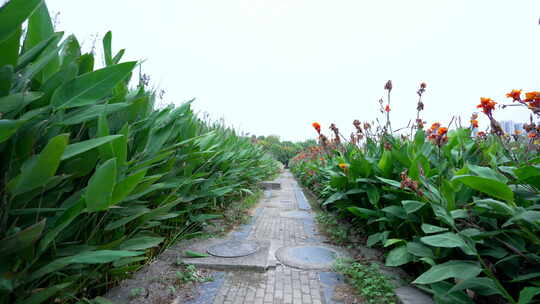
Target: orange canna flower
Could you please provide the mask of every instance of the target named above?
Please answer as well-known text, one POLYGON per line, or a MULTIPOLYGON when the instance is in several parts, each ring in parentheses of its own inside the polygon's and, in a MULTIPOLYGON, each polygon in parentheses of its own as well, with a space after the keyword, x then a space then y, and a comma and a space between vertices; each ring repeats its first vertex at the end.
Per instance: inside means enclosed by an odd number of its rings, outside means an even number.
POLYGON ((531 138, 535 138, 537 135, 538 134, 534 131, 532 131, 528 133, 528 137, 531 138))
POLYGON ((337 165, 342 169, 344 169, 348 167, 349 165, 345 163, 341 163, 337 165))
POLYGON ((448 131, 449 130, 445 127, 442 127, 438 129, 438 133, 440 136, 445 135, 448 131))
POLYGON ((480 137, 485 137, 486 135, 487 134, 483 131, 481 131, 477 133, 477 136, 480 137))
POLYGON ((521 99, 521 91, 523 90, 519 90, 513 89, 511 92, 506 94, 507 97, 513 99, 513 101, 520 101, 521 99))
POLYGON ((477 104, 477 108, 481 108, 484 113, 489 116, 495 108, 495 106, 497 103, 490 98, 481 97, 481 102, 478 106, 477 104))
POLYGON ((432 124, 431 129, 434 130, 438 129, 441 125, 439 122, 436 122, 432 124))
POLYGON ((474 128, 478 128, 479 127, 478 122, 478 120, 474 119, 473 119, 469 122, 471 122, 471 126, 474 128))
POLYGON ((514 133, 516 135, 521 135, 522 131, 520 130, 515 130, 514 133))
POLYGON ((318 133, 320 134, 321 127, 319 123, 317 122, 313 122, 312 125, 315 129, 317 132, 318 133))
POLYGON ((540 99, 540 92, 534 91, 530 92, 525 93, 525 97, 526 97, 525 101, 529 102, 532 101, 539 99, 540 99))
POLYGON ((390 112, 390 109, 389 105, 386 105, 385 110, 386 112, 390 112))

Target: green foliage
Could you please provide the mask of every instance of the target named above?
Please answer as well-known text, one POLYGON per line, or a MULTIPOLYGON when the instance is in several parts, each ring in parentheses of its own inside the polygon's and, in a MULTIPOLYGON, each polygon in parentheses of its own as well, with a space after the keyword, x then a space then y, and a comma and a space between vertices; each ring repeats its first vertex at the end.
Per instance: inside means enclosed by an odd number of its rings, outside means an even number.
POLYGON ((433 294, 436 301, 442 303, 468 303, 472 301, 465 290, 474 291, 476 301, 488 296, 512 303, 532 303, 540 277, 540 188, 537 180, 540 175, 538 151, 529 147, 529 143, 517 137, 513 139, 491 135, 484 138, 471 137, 469 129, 458 129, 448 133, 448 143, 440 147, 426 140, 423 129, 408 138, 396 138, 384 133, 377 138, 368 138, 362 147, 346 144, 332 150, 312 149, 308 152, 317 157, 296 157, 291 169, 302 183, 320 196, 323 208, 349 219, 353 226, 366 233, 368 246, 383 246, 387 248, 386 266, 403 266, 417 278, 414 282, 433 294))
POLYGON ((346 276, 349 282, 356 290, 363 300, 363 303, 384 303, 393 304, 397 303, 397 299, 394 293, 394 288, 389 278, 381 273, 377 264, 368 264, 357 262, 353 262, 341 259, 337 259, 333 267, 336 272, 343 274, 346 276))
POLYGON ((119 63, 124 51, 113 54, 110 32, 104 39, 105 67, 94 70, 94 54, 83 54, 74 35, 61 40, 63 33, 55 33, 44 1, 10 0, 0 10, 0 185, 0 303, 48 303, 52 297, 63 303, 73 302, 76 298, 92 297, 128 275, 172 243, 197 232, 206 221, 220 215, 215 213, 242 199, 257 183, 277 172, 276 162, 268 157, 263 149, 219 124, 202 121, 192 111, 189 102, 177 107, 154 108, 155 95, 141 80, 136 87, 128 86, 137 62, 119 63), (26 35, 21 38, 21 26, 28 20, 26 35))

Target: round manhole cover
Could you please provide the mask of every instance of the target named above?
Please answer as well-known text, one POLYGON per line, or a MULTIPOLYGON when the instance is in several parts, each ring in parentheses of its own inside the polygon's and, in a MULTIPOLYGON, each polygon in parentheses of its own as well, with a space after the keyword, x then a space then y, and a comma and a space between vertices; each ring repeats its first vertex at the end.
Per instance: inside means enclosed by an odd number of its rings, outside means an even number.
POLYGON ((250 255, 258 251, 259 247, 257 243, 252 241, 231 240, 226 242, 214 245, 208 248, 207 251, 211 255, 219 257, 227 257, 231 258, 236 257, 240 257, 250 255))
POLYGON ((331 248, 320 246, 297 246, 293 247, 282 247, 275 253, 280 262, 288 266, 309 270, 321 270, 330 269, 336 258, 342 256, 340 253, 331 248))

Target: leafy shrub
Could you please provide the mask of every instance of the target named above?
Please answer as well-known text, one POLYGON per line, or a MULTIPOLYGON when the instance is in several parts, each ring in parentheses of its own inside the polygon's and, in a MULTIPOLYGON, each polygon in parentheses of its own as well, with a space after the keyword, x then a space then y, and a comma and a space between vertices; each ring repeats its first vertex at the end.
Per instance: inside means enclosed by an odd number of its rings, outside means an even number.
POLYGON ((0 303, 37 303, 57 301, 62 302, 76 302, 86 296, 92 296, 141 267, 143 263, 173 242, 196 232, 204 221, 222 216, 213 212, 249 193, 256 183, 275 173, 276 165, 260 148, 221 125, 204 123, 192 113, 189 102, 179 107, 154 108, 155 94, 147 89, 143 80, 134 89, 128 86, 137 62, 120 62, 124 52, 112 53, 110 31, 103 39, 105 67, 94 69, 94 54, 82 54, 77 40, 73 35, 62 40, 63 33, 55 33, 44 1, 12 0, 0 8, 0 172, 0 303), (23 37, 22 25, 27 19, 28 24, 23 37))
MULTIPOLYGON (((330 139, 323 135, 318 124, 313 124, 319 135, 320 145, 297 156, 292 164, 292 170, 302 183, 317 193, 322 199, 324 207, 349 217, 352 223, 367 232, 367 246, 381 246, 391 249, 386 257, 386 266, 403 266, 418 277, 413 282, 433 294, 437 303, 470 303, 474 301, 528 303, 539 293, 540 265, 540 161, 536 125, 532 122, 526 126, 527 136, 504 134, 493 116, 494 102, 483 98, 479 106, 490 120, 490 135, 480 131, 476 137, 472 133, 478 126, 476 113, 471 119, 471 128, 460 127, 450 130, 435 122, 427 131, 423 129, 423 121, 417 118, 417 124, 410 128, 410 134, 393 135, 389 120, 390 106, 384 107, 381 99, 381 111, 388 120, 376 129, 372 124, 353 122, 359 133, 351 135, 351 142, 342 143, 336 126, 330 126, 336 138, 330 139)), ((540 94, 527 93, 527 99, 522 100, 535 113, 540 113, 534 105, 535 100, 540 94)), ((419 91, 418 118, 423 105, 421 97, 426 88, 424 83, 419 91)))

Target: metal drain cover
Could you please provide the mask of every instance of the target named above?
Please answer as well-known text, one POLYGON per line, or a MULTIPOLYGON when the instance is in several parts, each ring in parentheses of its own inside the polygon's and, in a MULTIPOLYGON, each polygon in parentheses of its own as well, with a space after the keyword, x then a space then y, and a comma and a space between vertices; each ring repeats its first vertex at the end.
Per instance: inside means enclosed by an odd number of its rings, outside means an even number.
POLYGON ((336 258, 342 256, 341 254, 331 248, 320 246, 307 245, 305 246, 283 247, 276 252, 276 256, 280 262, 287 266, 309 270, 321 270, 330 269, 336 258))
POLYGON ((253 254, 259 250, 259 245, 255 242, 251 241, 239 240, 233 240, 211 246, 206 251, 213 256, 230 258, 247 256, 253 254))

